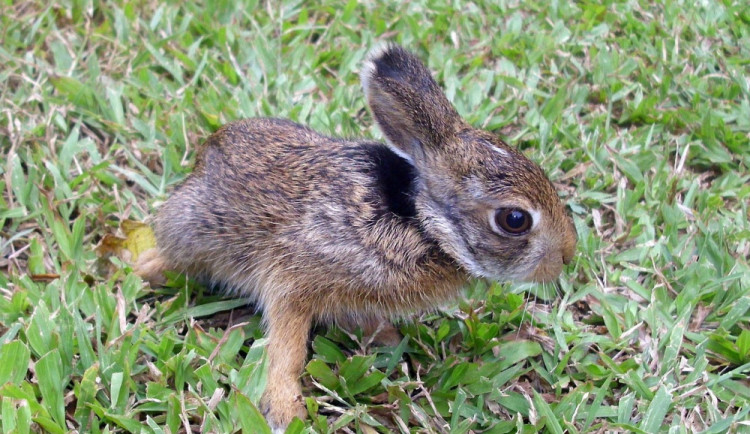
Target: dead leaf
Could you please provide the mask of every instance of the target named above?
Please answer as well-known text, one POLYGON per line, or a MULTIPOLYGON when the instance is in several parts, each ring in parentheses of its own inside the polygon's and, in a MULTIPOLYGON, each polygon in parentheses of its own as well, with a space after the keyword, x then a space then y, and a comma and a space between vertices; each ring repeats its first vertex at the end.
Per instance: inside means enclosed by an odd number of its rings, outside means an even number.
POLYGON ((54 280, 60 277, 60 275, 59 274, 51 273, 44 273, 42 274, 33 274, 30 276, 32 281, 39 282, 49 282, 54 280))
POLYGON ((120 256, 124 243, 125 239, 117 236, 113 234, 105 234, 94 249, 98 256, 102 257, 106 257, 111 255, 120 256))
POLYGON ((131 220, 123 220, 120 226, 121 231, 124 236, 120 236, 115 234, 105 234, 98 244, 95 248, 96 253, 101 257, 106 257, 112 255, 116 256, 126 262, 133 263, 137 261, 140 254, 156 246, 156 240, 152 228, 148 224, 131 220))
POLYGON ((133 262, 137 261, 139 255, 143 252, 152 248, 156 247, 156 240, 152 229, 149 224, 128 220, 122 221, 121 228, 125 235, 126 239, 123 246, 131 253, 133 262))

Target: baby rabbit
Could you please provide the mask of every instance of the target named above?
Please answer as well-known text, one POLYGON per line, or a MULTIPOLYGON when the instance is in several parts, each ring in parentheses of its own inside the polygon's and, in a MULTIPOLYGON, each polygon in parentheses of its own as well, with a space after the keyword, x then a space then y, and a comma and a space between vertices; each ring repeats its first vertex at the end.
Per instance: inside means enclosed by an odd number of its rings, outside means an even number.
MULTIPOLYGON (((331 138, 285 119, 249 119, 230 123, 210 136, 197 157, 194 171, 161 207, 155 220, 157 247, 142 256, 136 270, 147 279, 158 282, 164 270, 178 270, 246 297, 262 308, 268 339, 269 379, 260 406, 274 430, 281 430, 296 416, 306 416, 298 379, 306 360, 306 344, 313 321, 360 324, 366 332, 380 331, 389 318, 435 307, 457 296, 467 277, 545 281, 555 279, 574 254, 577 232, 543 169, 491 133, 473 128, 461 118, 418 58, 394 44, 372 51, 361 70, 361 81, 372 113, 388 143, 331 138)), ((383 332, 389 341, 398 336, 392 326, 383 332)))

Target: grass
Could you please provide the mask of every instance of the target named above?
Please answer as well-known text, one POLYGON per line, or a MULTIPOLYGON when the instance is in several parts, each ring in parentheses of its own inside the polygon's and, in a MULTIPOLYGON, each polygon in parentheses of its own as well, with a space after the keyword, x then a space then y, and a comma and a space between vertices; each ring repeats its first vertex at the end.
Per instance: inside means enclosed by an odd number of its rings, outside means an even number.
POLYGON ((176 275, 167 288, 151 289, 132 273, 127 257, 107 254, 123 223, 145 220, 189 170, 196 145, 224 122, 251 116, 287 117, 332 135, 380 137, 366 109, 356 74, 365 52, 378 41, 394 40, 421 54, 458 109, 473 124, 499 133, 545 167, 573 212, 580 239, 577 257, 559 283, 560 299, 543 302, 545 295, 527 287, 472 281, 464 300, 401 324, 405 339, 397 348, 378 348, 340 330, 317 329, 303 381, 310 418, 292 425, 288 432, 692 432, 750 432, 750 222, 750 8, 742 1, 664 2, 551 2, 535 0, 466 3, 429 0, 381 4, 323 0, 310 7, 299 1, 127 2, 73 0, 54 3, 0 0, 0 429, 4 432, 123 432, 268 432, 255 405, 264 385, 263 341, 258 316, 240 300, 226 300, 176 275))

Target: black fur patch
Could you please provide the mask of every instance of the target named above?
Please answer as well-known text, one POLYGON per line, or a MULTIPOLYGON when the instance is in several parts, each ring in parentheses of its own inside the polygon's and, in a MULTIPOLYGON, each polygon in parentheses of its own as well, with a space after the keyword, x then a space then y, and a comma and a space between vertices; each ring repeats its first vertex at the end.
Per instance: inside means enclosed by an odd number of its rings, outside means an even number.
POLYGON ((385 205, 389 211, 400 217, 410 219, 416 217, 416 211, 414 202, 413 193, 417 172, 415 168, 407 161, 390 150, 387 146, 380 144, 375 144, 365 147, 367 155, 372 164, 374 178, 377 186, 381 193, 385 205))

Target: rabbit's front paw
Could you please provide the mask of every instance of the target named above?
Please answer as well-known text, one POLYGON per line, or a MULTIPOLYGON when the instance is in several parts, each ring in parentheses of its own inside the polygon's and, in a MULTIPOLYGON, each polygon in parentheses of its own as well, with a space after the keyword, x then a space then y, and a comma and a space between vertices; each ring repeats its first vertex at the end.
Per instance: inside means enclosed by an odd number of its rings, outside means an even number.
POLYGON ((307 414, 300 388, 296 384, 292 386, 280 384, 268 384, 267 388, 260 402, 260 408, 273 432, 283 432, 295 416, 303 420, 307 414))

